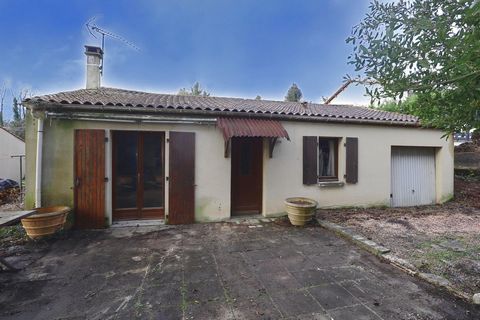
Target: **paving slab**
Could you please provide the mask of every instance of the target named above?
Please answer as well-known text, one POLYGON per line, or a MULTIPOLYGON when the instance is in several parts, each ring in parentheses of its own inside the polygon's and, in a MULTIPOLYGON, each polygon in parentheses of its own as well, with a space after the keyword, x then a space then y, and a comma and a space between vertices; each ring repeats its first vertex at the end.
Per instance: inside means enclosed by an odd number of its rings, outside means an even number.
POLYGON ((268 273, 262 273, 257 276, 259 280, 269 292, 275 293, 283 291, 296 290, 301 288, 301 285, 290 272, 286 271, 280 271, 282 272, 268 273))
POLYGON ((336 319, 351 320, 379 320, 383 319, 371 310, 360 304, 356 305, 337 309, 329 312, 332 318, 336 319))
POLYGON ((99 231, 72 231, 62 240, 55 240, 27 250, 12 250, 19 258, 31 261, 24 269, 15 274, 0 273, 0 319, 265 319, 480 319, 480 308, 458 299, 416 278, 411 277, 320 227, 296 228, 262 222, 262 228, 250 228, 245 224, 223 223, 199 224, 169 228, 141 227, 99 231))
POLYGON ((344 287, 337 283, 329 283, 309 288, 307 289, 310 293, 320 304, 325 310, 329 310, 344 307, 360 304, 360 301, 348 291, 344 287))
POLYGON ((282 316, 287 317, 296 316, 305 314, 319 312, 323 312, 324 310, 320 304, 310 295, 308 291, 304 290, 298 290, 294 291, 290 291, 276 292, 272 293, 272 299, 275 304, 282 314, 282 316))
POLYGON ((185 299, 187 303, 190 302, 199 303, 197 302, 205 303, 213 301, 225 301, 225 294, 223 290, 223 285, 218 279, 214 278, 213 280, 189 283, 185 284, 184 291, 185 289, 185 299))
POLYGON ((272 320, 282 318, 282 314, 280 312, 274 304, 270 297, 264 295, 258 297, 254 299, 241 300, 237 300, 232 303, 233 308, 233 312, 235 319, 239 320, 260 319, 267 320, 272 320))
POLYGON ((330 276, 330 272, 326 270, 318 269, 312 269, 292 272, 292 274, 299 283, 304 287, 310 287, 330 283, 334 281, 330 276))

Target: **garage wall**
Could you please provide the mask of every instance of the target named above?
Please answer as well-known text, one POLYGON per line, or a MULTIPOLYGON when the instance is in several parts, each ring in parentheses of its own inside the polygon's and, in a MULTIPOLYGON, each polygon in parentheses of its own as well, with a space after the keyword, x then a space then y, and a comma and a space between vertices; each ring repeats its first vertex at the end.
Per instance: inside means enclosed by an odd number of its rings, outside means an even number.
POLYGON ((291 141, 282 140, 276 145, 273 158, 269 159, 265 153, 266 160, 264 164, 264 194, 263 211, 269 215, 277 214, 284 211, 283 200, 288 197, 301 196, 312 198, 318 201, 321 207, 376 206, 390 206, 391 146, 425 146, 438 148, 436 154, 436 201, 441 202, 450 199, 453 194, 453 139, 440 138, 443 133, 437 130, 401 127, 388 127, 344 124, 286 122, 282 122, 289 134, 291 141), (358 184, 346 184, 342 187, 322 188, 316 185, 306 186, 302 183, 302 136, 317 136, 338 137, 342 138, 339 144, 339 165, 338 172, 339 180, 345 182, 345 149, 344 145, 346 137, 358 137, 358 184))

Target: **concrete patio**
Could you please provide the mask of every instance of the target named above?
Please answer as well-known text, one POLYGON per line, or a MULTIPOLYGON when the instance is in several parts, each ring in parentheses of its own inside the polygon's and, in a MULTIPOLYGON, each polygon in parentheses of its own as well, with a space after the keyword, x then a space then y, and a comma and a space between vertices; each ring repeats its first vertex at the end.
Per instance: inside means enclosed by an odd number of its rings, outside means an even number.
POLYGON ((16 274, 0 273, 0 318, 13 319, 280 319, 479 319, 480 310, 399 271, 319 227, 295 228, 273 223, 254 224, 214 223, 169 228, 164 226, 113 228, 104 231, 72 232, 65 239, 53 241, 46 249, 38 250, 30 245, 23 254, 11 258, 9 262, 26 266, 24 270, 16 274))

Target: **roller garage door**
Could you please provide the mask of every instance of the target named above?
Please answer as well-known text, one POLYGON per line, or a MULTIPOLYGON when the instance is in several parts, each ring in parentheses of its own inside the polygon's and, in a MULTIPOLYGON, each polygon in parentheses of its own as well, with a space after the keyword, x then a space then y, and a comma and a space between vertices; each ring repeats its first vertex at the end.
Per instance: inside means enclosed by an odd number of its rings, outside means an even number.
POLYGON ((435 149, 424 147, 392 147, 391 158, 391 206, 396 207, 426 205, 435 203, 435 149))

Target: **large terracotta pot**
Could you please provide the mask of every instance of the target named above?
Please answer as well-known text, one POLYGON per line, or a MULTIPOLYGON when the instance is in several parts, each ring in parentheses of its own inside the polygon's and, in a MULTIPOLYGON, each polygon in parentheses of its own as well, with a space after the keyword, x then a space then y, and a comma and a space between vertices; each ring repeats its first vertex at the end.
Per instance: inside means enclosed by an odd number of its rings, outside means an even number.
POLYGON ((37 208, 35 214, 21 220, 23 226, 28 236, 33 239, 37 239, 46 236, 51 235, 63 228, 68 214, 71 210, 70 207, 64 206, 55 206, 53 207, 37 208))
POLYGON ((298 197, 294 197, 285 199, 286 210, 289 219, 292 225, 299 226, 303 226, 312 219, 316 209, 317 205, 316 201, 308 198, 298 197))

